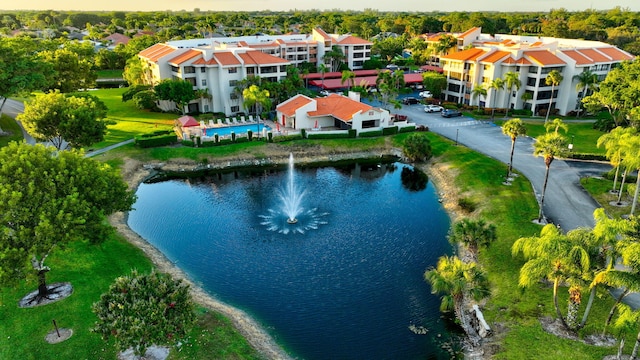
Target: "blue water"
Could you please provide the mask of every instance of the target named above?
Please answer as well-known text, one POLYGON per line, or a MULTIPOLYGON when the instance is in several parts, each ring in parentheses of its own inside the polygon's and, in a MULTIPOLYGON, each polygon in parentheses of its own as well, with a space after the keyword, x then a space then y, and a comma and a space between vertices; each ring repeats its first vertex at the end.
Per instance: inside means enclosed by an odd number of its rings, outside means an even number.
POLYGON ((244 134, 250 130, 257 136, 262 132, 265 127, 268 132, 271 128, 261 123, 257 123, 255 124, 237 125, 224 127, 212 128, 206 130, 206 135, 213 137, 216 133, 220 136, 230 135, 232 131, 237 134, 244 134))
POLYGON ((423 279, 424 270, 435 265, 439 256, 452 253, 446 238, 449 221, 430 182, 424 188, 404 186, 401 179, 403 164, 392 165, 298 170, 295 179, 298 186, 307 190, 303 201, 305 209, 313 209, 326 223, 303 233, 283 233, 266 229, 261 216, 281 206, 276 192, 286 183, 286 172, 265 171, 253 176, 233 173, 203 178, 140 185, 135 210, 130 212, 129 225, 184 270, 214 296, 247 312, 256 318, 278 342, 294 356, 304 359, 438 359, 451 358, 440 346, 449 337, 439 310, 439 296, 430 294, 430 287, 423 279), (423 326, 429 330, 428 335, 417 335, 409 330, 410 325, 423 326))

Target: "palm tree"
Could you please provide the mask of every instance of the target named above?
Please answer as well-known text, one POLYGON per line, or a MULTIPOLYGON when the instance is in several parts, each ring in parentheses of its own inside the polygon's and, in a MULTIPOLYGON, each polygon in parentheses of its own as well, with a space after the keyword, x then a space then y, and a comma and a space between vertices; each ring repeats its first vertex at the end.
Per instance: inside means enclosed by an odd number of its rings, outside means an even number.
POLYGON ((534 156, 543 156, 546 169, 545 174, 543 187, 541 195, 540 208, 538 222, 542 222, 543 212, 544 200, 550 167, 551 164, 556 157, 564 154, 566 150, 566 138, 556 133, 546 133, 546 134, 539 136, 534 144, 534 156))
MULTIPOLYGON (((580 97, 579 108, 583 107, 582 106, 582 101, 586 96, 588 91, 597 89, 598 78, 596 74, 592 72, 588 69, 586 69, 582 72, 574 76, 573 79, 577 81, 576 87, 576 91, 580 92, 582 89, 582 96, 580 97)), ((580 112, 578 112, 578 117, 580 116, 580 112)))
POLYGON ((242 94, 244 99, 243 104, 246 109, 249 109, 255 105, 256 107, 256 114, 259 116, 262 112, 262 108, 269 108, 271 105, 271 100, 269 97, 270 95, 268 90, 264 90, 255 85, 251 85, 250 87, 244 90, 242 94))
POLYGON ((498 91, 504 89, 504 80, 500 78, 495 78, 497 79, 492 80, 489 86, 490 88, 494 90, 492 97, 493 106, 492 107, 492 113, 491 118, 494 119, 495 105, 498 91))
POLYGON ((533 94, 529 92, 526 92, 522 94, 521 97, 520 97, 523 102, 523 109, 525 104, 529 101, 533 99, 533 94))
POLYGON ((356 76, 354 72, 349 70, 343 70, 342 73, 341 84, 344 84, 346 80, 348 86, 348 90, 352 89, 351 88, 354 84, 355 78, 356 76))
POLYGON ((504 74, 504 82, 505 86, 509 93, 506 97, 505 106, 506 111, 505 113, 505 117, 508 117, 508 114, 510 106, 511 92, 512 94, 514 86, 517 92, 521 87, 521 81, 519 78, 519 74, 511 71, 504 74))
POLYGON ((488 279, 485 272, 475 263, 465 263, 455 256, 450 257, 444 256, 439 259, 435 269, 431 269, 425 272, 424 277, 431 285, 432 293, 444 293, 440 307, 441 311, 448 311, 453 310, 462 327, 473 343, 477 344, 479 340, 476 332, 467 317, 464 305, 469 298, 478 301, 490 295, 490 289, 488 279))
POLYGON ((440 54, 442 55, 446 54, 448 50, 456 46, 457 44, 457 40, 454 36, 450 35, 447 34, 440 37, 437 44, 435 46, 435 51, 440 54))
POLYGON ((569 126, 560 119, 559 118, 555 118, 552 122, 544 124, 545 129, 548 133, 552 128, 554 131, 554 133, 558 134, 558 129, 563 129, 566 134, 569 130, 569 126))
MULTIPOLYGON (((572 281, 579 278, 584 272, 588 271, 590 264, 590 258, 587 250, 580 244, 567 235, 563 235, 558 228, 552 224, 547 224, 542 228, 540 236, 524 237, 515 241, 512 247, 512 255, 517 257, 521 252, 527 261, 520 270, 519 285, 523 287, 529 287, 538 283, 543 278, 553 282, 553 299, 556 315, 566 329, 571 329, 564 318, 558 304, 558 288, 561 283, 568 280, 572 281)), ((577 290, 572 287, 572 291, 577 290)))
MULTIPOLYGON (((471 93, 472 94, 472 98, 475 99, 479 97, 486 97, 487 95, 487 89, 482 85, 484 84, 479 84, 474 86, 471 93)), ((480 111, 480 100, 478 100, 478 111, 480 111)))
POLYGON ((611 164, 616 170, 613 185, 613 192, 617 191, 617 182, 620 166, 622 159, 622 153, 623 147, 621 142, 622 138, 636 133, 636 129, 632 127, 625 128, 619 126, 610 131, 610 132, 599 137, 597 141, 597 147, 605 146, 605 155, 609 160, 611 164))
POLYGON ((496 228, 494 224, 488 224, 482 219, 476 221, 469 219, 463 219, 452 226, 448 236, 449 241, 454 244, 462 244, 466 246, 471 256, 473 261, 477 261, 477 258, 479 247, 487 247, 497 239, 496 228))
POLYGON ((324 90, 324 81, 325 73, 329 71, 329 67, 327 67, 327 65, 323 63, 321 63, 318 68, 318 69, 321 74, 321 86, 324 90))
POLYGON ((331 71, 338 71, 338 67, 341 61, 342 62, 345 58, 345 56, 339 46, 335 45, 328 51, 324 53, 324 59, 329 59, 330 61, 331 66, 331 71))
POLYGON ((512 142, 511 146, 510 155, 510 160, 508 165, 507 178, 511 175, 515 145, 517 137, 526 135, 527 129, 522 121, 522 120, 516 118, 507 121, 503 124, 502 129, 502 133, 510 137, 512 142))
POLYGON ((625 157, 622 161, 628 168, 633 169, 638 171, 638 173, 634 195, 630 212, 630 216, 634 215, 640 189, 640 136, 631 136, 626 138, 625 146, 627 150, 625 156, 625 157))
MULTIPOLYGON (((616 327, 622 328, 640 324, 640 312, 638 309, 634 310, 631 306, 624 304, 620 304, 621 311, 619 316, 616 322, 616 327)), ((638 332, 635 343, 629 358, 631 360, 635 360, 638 358, 638 354, 640 350, 640 332, 638 332)))
POLYGON ((563 81, 563 77, 559 71, 555 70, 551 70, 545 79, 546 85, 551 85, 551 93, 549 105, 547 110, 545 120, 545 124, 548 120, 549 116, 550 112, 551 114, 554 95, 554 91, 555 87, 559 85, 563 81))

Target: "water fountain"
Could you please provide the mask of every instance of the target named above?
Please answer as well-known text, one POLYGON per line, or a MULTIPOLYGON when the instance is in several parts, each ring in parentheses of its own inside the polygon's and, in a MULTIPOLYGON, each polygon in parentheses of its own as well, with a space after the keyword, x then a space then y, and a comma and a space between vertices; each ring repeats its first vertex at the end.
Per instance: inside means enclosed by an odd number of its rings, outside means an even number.
POLYGON ((305 191, 298 192, 295 180, 294 163, 294 158, 292 153, 290 153, 288 164, 288 170, 287 179, 288 181, 285 188, 279 194, 283 204, 283 210, 287 216, 287 224, 295 224, 298 222, 297 218, 298 214, 302 211, 301 202, 305 195, 305 191))
POLYGON ((258 215, 263 219, 261 224, 266 226, 269 231, 277 231, 284 234, 293 233, 304 233, 308 230, 317 229, 319 225, 328 224, 322 219, 329 214, 325 212, 318 212, 317 208, 305 210, 302 206, 302 201, 306 194, 305 190, 299 190, 297 185, 293 154, 291 152, 288 162, 287 180, 285 186, 278 190, 278 196, 281 201, 281 208, 277 210, 273 209, 268 209, 269 215, 258 215), (283 216, 287 217, 283 222, 283 216))

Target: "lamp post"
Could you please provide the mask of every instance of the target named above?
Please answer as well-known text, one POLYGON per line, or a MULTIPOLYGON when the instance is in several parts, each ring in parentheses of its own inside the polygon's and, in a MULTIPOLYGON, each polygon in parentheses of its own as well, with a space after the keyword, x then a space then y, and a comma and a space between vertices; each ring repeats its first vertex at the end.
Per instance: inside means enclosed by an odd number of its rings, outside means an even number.
POLYGON ((571 142, 568 146, 569 151, 572 152, 573 152, 574 141, 574 137, 576 136, 572 135, 571 136, 571 142))
POLYGON ((459 129, 456 129, 456 133, 455 144, 457 147, 458 143, 458 137, 459 129))

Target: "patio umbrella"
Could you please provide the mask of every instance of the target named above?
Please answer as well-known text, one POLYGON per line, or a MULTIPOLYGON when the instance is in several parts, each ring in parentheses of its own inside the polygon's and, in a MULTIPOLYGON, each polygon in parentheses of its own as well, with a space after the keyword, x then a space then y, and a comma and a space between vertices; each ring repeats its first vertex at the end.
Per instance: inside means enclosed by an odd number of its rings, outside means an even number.
POLYGON ((276 122, 276 131, 279 132, 280 132, 280 127, 279 123, 276 122))
POLYGON ((315 120, 314 128, 317 129, 318 127, 318 122, 319 121, 315 120))

